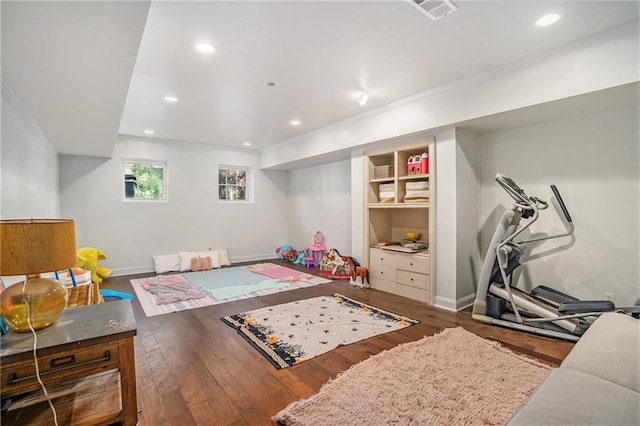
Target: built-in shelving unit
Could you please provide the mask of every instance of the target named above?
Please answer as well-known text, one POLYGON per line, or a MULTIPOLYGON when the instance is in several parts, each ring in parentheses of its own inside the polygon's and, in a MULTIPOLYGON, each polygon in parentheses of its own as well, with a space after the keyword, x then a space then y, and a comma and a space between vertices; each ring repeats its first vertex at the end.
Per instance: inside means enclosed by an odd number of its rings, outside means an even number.
POLYGON ((435 179, 435 152, 433 139, 427 139, 395 147, 365 153, 365 213, 365 263, 369 269, 371 286, 377 289, 433 304, 434 245, 435 229, 434 223, 435 179), (380 247, 384 243, 397 243, 406 238, 406 232, 420 232, 419 240, 426 242, 429 250, 416 253, 398 251, 398 246, 380 247))

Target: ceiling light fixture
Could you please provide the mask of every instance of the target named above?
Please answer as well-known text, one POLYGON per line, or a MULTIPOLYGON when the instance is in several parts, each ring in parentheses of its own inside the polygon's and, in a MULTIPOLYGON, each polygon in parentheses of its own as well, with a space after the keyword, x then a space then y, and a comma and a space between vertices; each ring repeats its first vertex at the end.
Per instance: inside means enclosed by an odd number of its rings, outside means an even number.
POLYGON ((164 97, 164 99, 165 101, 174 103, 178 101, 179 100, 175 97, 171 96, 168 96, 164 97))
POLYGON ((251 143, 249 142, 244 142, 243 145, 246 146, 251 146, 251 143))
POLYGON ((368 101, 369 100, 369 96, 367 92, 365 91, 355 94, 357 95, 355 96, 358 101, 358 103, 360 106, 364 106, 368 101))
POLYGON ((302 123, 298 120, 292 120, 290 123, 291 125, 296 126, 300 125, 302 123))
POLYGON ((552 14, 548 14, 543 16, 540 18, 535 22, 535 26, 541 28, 541 27, 545 27, 551 25, 555 23, 562 18, 561 17, 561 16, 557 14, 553 13, 552 14))
POLYGON ((153 130, 148 129, 143 131, 145 132, 143 133, 151 135, 155 133, 153 130))
POLYGON ((213 45, 206 43, 200 43, 195 46, 196 50, 197 50, 202 53, 212 53, 215 51, 215 47, 213 45))

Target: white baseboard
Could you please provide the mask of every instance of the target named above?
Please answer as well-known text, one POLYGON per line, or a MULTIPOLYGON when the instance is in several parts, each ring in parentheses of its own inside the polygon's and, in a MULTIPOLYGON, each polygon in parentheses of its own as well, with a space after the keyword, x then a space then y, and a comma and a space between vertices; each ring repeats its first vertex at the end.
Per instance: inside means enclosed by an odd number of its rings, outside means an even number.
POLYGON ((265 254, 261 254, 245 256, 234 257, 230 257, 230 260, 232 264, 235 262, 241 262, 256 261, 263 260, 267 261, 269 260, 278 259, 278 256, 273 253, 269 253, 265 254))
POLYGON ((435 296, 434 306, 451 311, 456 312, 466 308, 471 305, 472 305, 475 298, 475 293, 472 293, 463 297, 459 299, 452 299, 439 296, 435 296))
MULTIPOLYGON (((137 266, 117 268, 112 269, 112 276, 119 276, 136 274, 147 273, 155 273, 153 265, 147 265, 143 266, 137 266)), ((243 262, 264 260, 266 261, 279 258, 271 252, 267 254, 261 254, 245 256, 231 257, 230 260, 233 267, 233 263, 243 262)))
POLYGON ((145 273, 154 273, 153 265, 147 265, 145 266, 125 267, 112 269, 112 276, 119 276, 136 274, 145 273))

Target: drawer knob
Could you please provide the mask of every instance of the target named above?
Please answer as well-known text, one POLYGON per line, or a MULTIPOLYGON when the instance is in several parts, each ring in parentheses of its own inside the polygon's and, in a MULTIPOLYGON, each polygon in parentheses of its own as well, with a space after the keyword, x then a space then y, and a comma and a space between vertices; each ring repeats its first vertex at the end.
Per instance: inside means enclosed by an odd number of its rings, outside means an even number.
POLYGON ((414 279, 412 278, 409 280, 414 281, 414 279))
POLYGON ((414 263, 410 262, 410 265, 413 266, 413 264, 414 263))

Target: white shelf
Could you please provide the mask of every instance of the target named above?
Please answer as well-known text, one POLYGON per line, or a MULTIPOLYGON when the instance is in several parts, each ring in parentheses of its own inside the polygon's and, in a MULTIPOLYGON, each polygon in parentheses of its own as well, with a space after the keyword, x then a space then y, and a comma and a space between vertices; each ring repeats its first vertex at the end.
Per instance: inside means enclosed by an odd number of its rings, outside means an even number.
POLYGON ((435 266, 433 257, 426 254, 407 253, 388 249, 369 249, 369 247, 381 242, 402 240, 407 232, 419 232, 427 242, 431 249, 435 247, 435 208, 435 152, 433 139, 424 139, 415 142, 365 153, 365 179, 364 189, 365 205, 364 209, 365 223, 365 258, 363 264, 368 267, 372 276, 372 287, 378 289, 432 304, 434 300, 434 284, 435 266), (402 202, 407 193, 406 189, 410 182, 428 181, 427 201, 416 203, 408 203, 402 202), (430 174, 408 174, 410 168, 408 164, 409 158, 428 152, 430 174), (380 188, 384 184, 389 184, 389 193, 393 185, 394 202, 379 202, 380 188), (394 177, 373 178, 375 169, 382 165, 393 166, 394 177), (381 259, 394 258, 398 265, 383 265, 381 259), (419 282, 421 288, 417 288, 412 285, 419 282), (416 270, 414 265, 423 265, 416 270), (371 258, 375 252, 377 258, 371 258))

